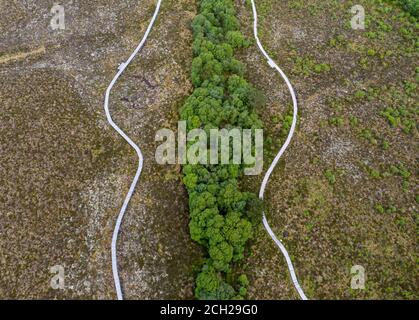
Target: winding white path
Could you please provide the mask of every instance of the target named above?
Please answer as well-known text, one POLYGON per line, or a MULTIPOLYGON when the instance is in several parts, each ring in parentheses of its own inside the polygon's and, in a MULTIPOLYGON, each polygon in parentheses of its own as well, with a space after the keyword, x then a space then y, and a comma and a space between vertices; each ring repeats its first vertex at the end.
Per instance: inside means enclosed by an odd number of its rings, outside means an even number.
MULTIPOLYGON (((294 134, 297 122, 298 106, 295 92, 287 76, 270 57, 264 49, 258 37, 258 19, 256 6, 254 0, 251 0, 254 19, 254 34, 258 47, 267 60, 268 64, 273 68, 276 69, 284 80, 291 94, 293 105, 293 121, 287 138, 265 175, 259 193, 259 198, 263 200, 264 193, 270 177, 279 160, 288 147, 294 134)), ((279 239, 275 235, 268 223, 266 216, 264 211, 263 216, 263 223, 266 230, 277 245, 284 256, 286 260, 292 281, 302 300, 308 300, 302 289, 299 283, 290 257, 285 247, 279 239)))
POLYGON ((118 300, 123 300, 123 296, 120 283, 118 270, 116 246, 120 227, 126 210, 141 174, 143 166, 143 156, 140 148, 116 125, 111 116, 109 109, 110 94, 113 87, 119 78, 144 45, 160 10, 161 0, 158 0, 154 14, 143 37, 143 38, 126 62, 119 65, 117 73, 111 82, 106 91, 104 106, 107 119, 109 123, 131 146, 136 151, 138 158, 138 168, 130 187, 118 216, 115 226, 113 234, 111 247, 112 265, 113 276, 118 300))

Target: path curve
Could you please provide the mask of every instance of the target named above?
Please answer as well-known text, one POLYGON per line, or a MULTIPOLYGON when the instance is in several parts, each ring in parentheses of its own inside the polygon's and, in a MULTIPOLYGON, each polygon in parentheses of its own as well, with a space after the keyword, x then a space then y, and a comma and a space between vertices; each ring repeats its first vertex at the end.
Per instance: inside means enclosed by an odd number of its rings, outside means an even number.
MULTIPOLYGON (((264 49, 258 36, 258 19, 256 6, 254 0, 251 0, 254 19, 254 36, 260 50, 267 60, 268 64, 273 68, 276 69, 284 80, 291 94, 293 105, 293 121, 287 138, 265 175, 259 193, 259 198, 263 200, 264 193, 270 177, 279 160, 288 147, 294 134, 297 122, 298 106, 296 95, 294 90, 287 76, 270 57, 264 49)), ((275 235, 268 223, 265 212, 263 212, 263 223, 265 228, 270 236, 279 248, 286 260, 292 281, 302 300, 308 300, 299 283, 290 257, 284 245, 275 235)))
POLYGON ((152 28, 159 12, 162 0, 158 0, 154 14, 143 37, 143 38, 126 62, 120 64, 117 73, 111 82, 106 91, 104 106, 107 119, 109 123, 130 145, 136 152, 138 157, 138 168, 120 211, 116 222, 113 234, 111 248, 112 268, 115 286, 118 300, 123 300, 123 296, 120 283, 118 270, 116 246, 120 227, 126 210, 141 174, 143 166, 143 156, 140 148, 116 125, 111 116, 109 109, 110 94, 113 87, 119 78, 141 49, 143 47, 152 28))

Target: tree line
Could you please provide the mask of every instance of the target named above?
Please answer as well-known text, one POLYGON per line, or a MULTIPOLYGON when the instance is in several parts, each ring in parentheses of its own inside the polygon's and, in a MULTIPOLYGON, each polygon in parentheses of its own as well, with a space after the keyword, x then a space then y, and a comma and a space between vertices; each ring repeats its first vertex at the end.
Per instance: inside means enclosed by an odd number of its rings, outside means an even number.
MULTIPOLYGON (((253 234, 253 222, 260 218, 260 202, 254 193, 242 192, 239 187, 239 181, 243 173, 244 165, 189 165, 183 166, 183 181, 187 189, 189 197, 190 230, 191 238, 206 248, 207 258, 196 278, 195 295, 198 299, 235 299, 244 297, 247 292, 248 280, 245 275, 233 276, 233 265, 243 259, 246 244, 253 234)), ((245 66, 234 57, 237 50, 248 47, 250 43, 240 31, 240 27, 232 0, 199 0, 198 5, 198 14, 192 23, 193 35, 193 49, 194 57, 191 70, 191 78, 194 89, 192 94, 187 98, 180 111, 180 116, 187 124, 187 131, 198 128, 207 130, 223 128, 256 129, 262 128, 262 123, 255 111, 260 95, 244 78, 245 66)), ((189 141, 187 148, 194 144, 189 141)))

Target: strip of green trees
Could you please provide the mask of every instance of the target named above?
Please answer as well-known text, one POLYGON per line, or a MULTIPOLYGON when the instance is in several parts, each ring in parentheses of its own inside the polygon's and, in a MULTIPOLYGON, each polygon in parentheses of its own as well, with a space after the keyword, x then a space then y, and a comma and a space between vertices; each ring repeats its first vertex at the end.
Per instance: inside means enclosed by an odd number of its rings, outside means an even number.
MULTIPOLYGON (((247 292, 248 278, 244 275, 236 275, 233 271, 233 266, 244 258, 245 247, 253 232, 253 221, 260 218, 260 203, 255 194, 240 191, 238 183, 243 173, 244 165, 188 165, 183 166, 183 180, 189 195, 190 232, 192 239, 206 248, 207 258, 196 278, 195 295, 198 299, 236 299, 244 297, 247 292)), ((206 130, 226 128, 253 129, 262 129, 262 123, 255 111, 259 94, 244 78, 245 66, 234 57, 235 51, 249 46, 249 42, 240 31, 240 27, 232 0, 198 0, 198 14, 193 22, 193 59, 191 75, 194 91, 187 99, 181 109, 181 119, 187 122, 187 131, 198 128, 206 130)), ((195 143, 189 142, 187 148, 195 143)))

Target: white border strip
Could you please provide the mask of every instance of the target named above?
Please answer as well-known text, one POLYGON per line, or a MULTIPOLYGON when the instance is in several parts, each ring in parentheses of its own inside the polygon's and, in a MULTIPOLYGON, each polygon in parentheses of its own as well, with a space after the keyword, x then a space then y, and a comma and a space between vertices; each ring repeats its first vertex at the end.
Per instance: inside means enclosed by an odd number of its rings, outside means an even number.
POLYGON ((106 91, 104 106, 107 119, 109 123, 130 145, 136 152, 138 157, 138 168, 129 190, 126 196, 122 207, 119 213, 115 226, 113 234, 111 248, 112 264, 112 268, 115 286, 118 300, 123 300, 123 296, 120 283, 118 271, 116 246, 120 227, 126 210, 141 174, 143 166, 143 156, 139 147, 116 125, 111 116, 109 109, 109 100, 111 91, 118 79, 122 74, 144 45, 160 10, 161 0, 158 0, 154 14, 146 31, 140 43, 125 63, 121 63, 118 68, 118 71, 108 87, 106 91))
MULTIPOLYGON (((265 190, 270 177, 273 171, 281 157, 288 147, 294 134, 297 122, 298 106, 295 92, 287 76, 269 56, 264 49, 259 39, 257 27, 258 26, 257 9, 254 0, 251 0, 254 18, 254 34, 258 47, 267 60, 268 64, 279 72, 287 85, 292 97, 293 105, 293 121, 287 138, 265 175, 259 193, 259 198, 263 199, 265 190)), ((302 300, 308 300, 301 287, 296 276, 292 262, 286 249, 280 240, 275 235, 270 227, 266 218, 265 212, 263 212, 263 223, 265 228, 271 237, 280 249, 286 260, 292 281, 302 300)))

